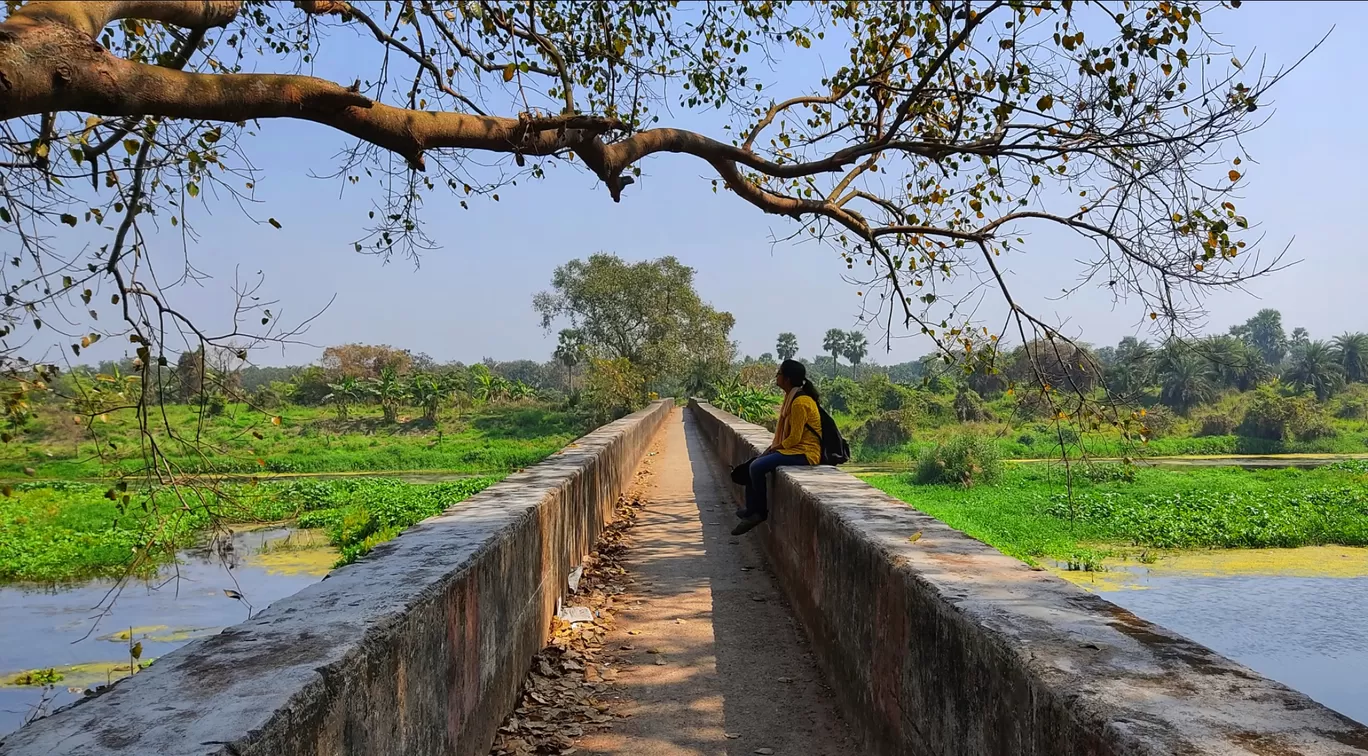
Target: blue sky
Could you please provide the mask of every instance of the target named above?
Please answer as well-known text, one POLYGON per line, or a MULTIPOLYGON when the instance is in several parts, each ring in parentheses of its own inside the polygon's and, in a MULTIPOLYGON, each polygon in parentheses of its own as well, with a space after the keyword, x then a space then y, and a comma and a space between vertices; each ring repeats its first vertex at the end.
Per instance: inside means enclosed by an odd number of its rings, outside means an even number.
MULTIPOLYGON (((706 164, 678 156, 653 157, 644 164, 645 175, 616 205, 586 173, 560 166, 547 178, 500 191, 501 202, 475 201, 468 212, 440 191, 427 205, 428 234, 443 246, 422 256, 420 267, 398 257, 388 264, 351 250, 364 228, 371 198, 364 189, 310 176, 330 173, 347 140, 319 125, 268 121, 246 147, 264 176, 256 184, 263 203, 253 214, 278 218, 284 228, 253 224, 232 203, 209 200, 198 213, 201 242, 190 251, 193 264, 216 277, 201 288, 183 288, 177 298, 190 315, 221 324, 231 308, 226 283, 263 272, 265 296, 282 301, 285 320, 306 317, 337 297, 304 338, 315 346, 262 349, 252 359, 265 365, 314 360, 323 345, 346 342, 389 343, 448 360, 547 358, 554 345, 531 311, 531 295, 546 288, 555 265, 603 250, 634 260, 673 255, 695 268, 702 297, 737 317, 734 335, 744 355, 771 351, 778 331, 795 331, 805 355, 814 353, 826 328, 856 328, 860 303, 835 252, 819 246, 772 243, 792 230, 786 220, 765 216, 727 193, 713 194, 706 164)), ((1332 28, 1330 39, 1274 93, 1272 121, 1244 142, 1252 160, 1241 210, 1265 230, 1269 249, 1291 243, 1291 256, 1305 261, 1242 292, 1223 293, 1209 300, 1210 328, 1222 330, 1267 305, 1282 310, 1286 326, 1306 326, 1316 338, 1368 328, 1363 301, 1368 269, 1362 238, 1368 183, 1367 105, 1347 84, 1368 78, 1360 31, 1368 25, 1368 4, 1246 2, 1238 12, 1221 14, 1220 32, 1252 66, 1265 57, 1270 68, 1290 64, 1332 28)), ((1065 331, 1103 345, 1146 330, 1138 303, 1114 306, 1106 293, 1089 289, 1062 301, 1047 301, 1074 278, 1084 242, 1068 235, 1039 235, 1011 265, 1011 286, 1036 311, 1068 322, 1065 331)), ((870 349, 879 363, 911 359, 930 350, 929 341, 896 330, 891 353, 870 349)), ((323 73, 345 81, 366 72, 346 69, 356 43, 339 39, 325 52, 323 73)), ((814 81, 815 59, 771 74, 778 85, 814 81)), ((120 347, 102 344, 89 357, 112 358, 120 347)))

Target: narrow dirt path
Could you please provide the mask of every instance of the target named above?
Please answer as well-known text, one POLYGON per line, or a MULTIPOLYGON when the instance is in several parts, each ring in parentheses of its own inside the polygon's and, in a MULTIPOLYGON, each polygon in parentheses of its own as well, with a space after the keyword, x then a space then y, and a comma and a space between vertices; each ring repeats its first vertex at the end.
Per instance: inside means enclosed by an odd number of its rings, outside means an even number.
POLYGON ((753 541, 730 536, 735 504, 718 482, 720 473, 688 413, 676 409, 657 439, 660 453, 649 459, 653 473, 637 494, 646 504, 626 538, 628 548, 623 564, 631 581, 627 593, 617 597, 614 626, 603 642, 622 662, 615 682, 601 697, 619 718, 609 730, 590 734, 576 744, 578 754, 654 756, 773 754, 780 756, 819 756, 856 753, 852 740, 753 541))

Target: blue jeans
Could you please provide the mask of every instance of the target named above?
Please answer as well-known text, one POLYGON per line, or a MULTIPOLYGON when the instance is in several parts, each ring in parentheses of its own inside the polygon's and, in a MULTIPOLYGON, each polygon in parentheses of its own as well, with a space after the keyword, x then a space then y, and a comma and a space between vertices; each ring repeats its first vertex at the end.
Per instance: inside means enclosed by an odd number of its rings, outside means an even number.
POLYGON ((757 458, 749 465, 750 483, 746 488, 746 514, 766 518, 768 514, 766 475, 781 466, 808 466, 809 463, 805 455, 787 455, 772 451, 757 458))

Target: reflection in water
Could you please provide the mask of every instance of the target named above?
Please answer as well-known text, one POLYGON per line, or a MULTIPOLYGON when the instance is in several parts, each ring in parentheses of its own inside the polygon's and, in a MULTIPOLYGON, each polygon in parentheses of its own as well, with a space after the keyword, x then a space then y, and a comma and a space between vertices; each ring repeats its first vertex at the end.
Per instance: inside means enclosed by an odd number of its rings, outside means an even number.
POLYGON ((1368 550, 1337 547, 1319 547, 1289 550, 1238 550, 1192 553, 1162 560, 1154 566, 1113 564, 1103 573, 1065 573, 1061 575, 1143 618, 1191 638, 1360 722, 1368 722, 1368 633, 1361 621, 1368 613, 1368 550))
POLYGON ((0 586, 0 737, 19 727, 44 696, 43 688, 6 685, 21 671, 55 668, 65 676, 48 694, 53 709, 80 698, 79 691, 129 674, 129 641, 142 643, 141 660, 157 658, 191 641, 247 619, 247 606, 226 596, 224 590, 238 591, 256 611, 321 579, 336 560, 338 554, 317 534, 277 526, 236 532, 229 542, 181 554, 179 576, 129 584, 106 617, 97 618, 112 584, 108 581, 94 581, 74 587, 0 586))

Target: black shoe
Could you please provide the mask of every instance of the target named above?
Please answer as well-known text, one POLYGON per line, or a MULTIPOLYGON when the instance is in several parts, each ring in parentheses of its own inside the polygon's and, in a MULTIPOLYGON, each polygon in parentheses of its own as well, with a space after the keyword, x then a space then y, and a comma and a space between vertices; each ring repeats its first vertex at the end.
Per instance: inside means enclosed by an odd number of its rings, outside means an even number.
POLYGON ((743 507, 735 510, 734 512, 736 517, 740 519, 745 519, 748 515, 748 511, 743 507))
POLYGON ((747 515, 731 532, 732 535, 739 536, 748 532, 765 521, 766 518, 758 515, 747 515))

